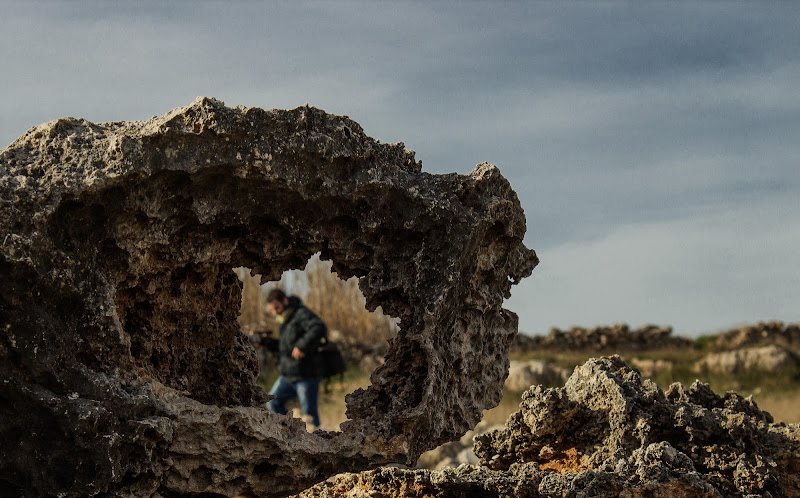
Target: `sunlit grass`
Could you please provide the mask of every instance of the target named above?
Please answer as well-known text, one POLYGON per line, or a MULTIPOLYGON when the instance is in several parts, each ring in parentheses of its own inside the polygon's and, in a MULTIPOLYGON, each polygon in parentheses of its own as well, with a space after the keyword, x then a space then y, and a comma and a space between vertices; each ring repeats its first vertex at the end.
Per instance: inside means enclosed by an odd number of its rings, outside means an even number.
MULTIPOLYGON (((620 355, 630 366, 632 359, 665 360, 671 362, 673 367, 654 373, 650 378, 665 391, 674 381, 689 386, 696 380, 706 381, 719 396, 728 391, 735 391, 743 396, 753 395, 758 407, 772 414, 776 422, 800 423, 800 368, 788 368, 769 373, 750 371, 734 375, 727 375, 693 371, 693 364, 706 354, 699 349, 676 350, 668 349, 659 351, 627 352, 620 355)), ((337 376, 322 384, 319 404, 322 427, 327 430, 338 430, 339 424, 346 420, 345 396, 358 388, 369 387, 369 372, 363 372, 352 365, 342 377, 337 376)), ((511 359, 522 360, 537 359, 572 371, 575 367, 584 363, 590 358, 604 356, 596 352, 582 351, 558 352, 540 351, 527 354, 513 354, 511 359)), ((490 426, 502 425, 512 413, 519 410, 521 392, 506 391, 497 407, 484 411, 483 421, 490 426)), ((276 372, 265 372, 258 379, 259 384, 267 391, 277 377, 276 372)), ((299 405, 294 401, 287 406, 296 409, 299 405)))

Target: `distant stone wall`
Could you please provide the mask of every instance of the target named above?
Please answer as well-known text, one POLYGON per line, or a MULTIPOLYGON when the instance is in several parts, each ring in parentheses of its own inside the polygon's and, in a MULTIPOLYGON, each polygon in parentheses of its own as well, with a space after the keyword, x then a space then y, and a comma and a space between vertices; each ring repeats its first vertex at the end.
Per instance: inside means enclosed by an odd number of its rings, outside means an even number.
POLYGON ((728 331, 713 335, 708 342, 708 348, 715 350, 726 350, 770 344, 787 347, 800 347, 800 323, 785 323, 781 321, 769 321, 745 325, 728 331))
MULTIPOLYGON (((516 351, 529 352, 539 350, 586 350, 610 353, 617 352, 629 352, 688 347, 694 346, 695 341, 685 337, 672 336, 672 327, 666 326, 647 325, 634 329, 623 323, 608 326, 584 327, 572 327, 567 330, 552 328, 546 336, 531 336, 524 334, 518 334, 513 347, 516 351)), ((762 345, 773 344, 788 348, 800 348, 800 323, 786 323, 779 321, 769 321, 745 325, 708 336, 704 347, 713 351, 722 351, 762 345)))
POLYGON ((656 349, 689 347, 694 343, 690 339, 673 336, 671 327, 665 326, 647 325, 631 330, 627 324, 622 323, 609 326, 600 326, 591 328, 573 327, 568 330, 552 328, 547 336, 527 336, 519 333, 515 341, 514 348, 519 351, 554 350, 587 350, 601 352, 643 351, 656 349))

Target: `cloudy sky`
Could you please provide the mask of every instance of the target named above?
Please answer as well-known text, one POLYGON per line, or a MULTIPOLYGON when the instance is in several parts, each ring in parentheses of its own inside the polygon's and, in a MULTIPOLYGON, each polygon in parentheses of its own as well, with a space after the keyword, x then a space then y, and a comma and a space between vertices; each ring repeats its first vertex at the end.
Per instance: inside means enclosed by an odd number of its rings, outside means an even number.
POLYGON ((516 288, 506 306, 520 315, 520 331, 545 335, 550 327, 589 326, 614 323, 673 325, 677 334, 694 335, 762 320, 800 321, 800 2, 552 2, 280 2, 4 2, 0 4, 0 147, 4 147, 32 126, 62 116, 82 117, 96 122, 144 119, 190 103, 197 95, 212 96, 233 105, 289 109, 306 103, 357 120, 369 135, 384 142, 405 142, 430 173, 467 173, 482 160, 496 164, 518 192, 528 219, 527 246, 537 250, 542 264, 516 288))

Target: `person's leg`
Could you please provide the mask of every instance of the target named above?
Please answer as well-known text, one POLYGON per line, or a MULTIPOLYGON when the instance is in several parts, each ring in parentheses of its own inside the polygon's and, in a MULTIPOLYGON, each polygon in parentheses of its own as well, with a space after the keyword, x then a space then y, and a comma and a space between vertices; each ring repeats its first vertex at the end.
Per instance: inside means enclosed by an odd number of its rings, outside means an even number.
POLYGON ((307 415, 312 416, 312 422, 315 427, 320 427, 320 422, 318 408, 318 398, 320 378, 313 378, 311 379, 304 379, 294 384, 301 407, 302 411, 307 415))
POLYGON ((287 402, 298 395, 292 383, 287 382, 283 377, 278 377, 268 393, 276 397, 267 402, 267 408, 274 413, 287 414, 288 411, 285 405, 287 402))

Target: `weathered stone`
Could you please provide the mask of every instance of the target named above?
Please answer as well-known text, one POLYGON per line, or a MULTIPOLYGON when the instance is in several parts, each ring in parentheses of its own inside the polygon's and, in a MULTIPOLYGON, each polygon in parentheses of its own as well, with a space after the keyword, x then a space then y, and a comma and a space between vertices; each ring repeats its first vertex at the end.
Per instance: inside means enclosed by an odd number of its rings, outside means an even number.
POLYGON ((773 344, 790 348, 800 346, 800 323, 785 323, 778 320, 744 325, 738 328, 716 334, 708 338, 708 347, 714 350, 724 349, 729 350, 762 345, 773 344))
POLYGON ((297 495, 298 498, 321 498, 364 497, 389 498, 434 497, 450 498, 463 497, 538 497, 537 486, 538 482, 534 479, 520 480, 510 479, 508 474, 477 466, 462 465, 454 469, 448 468, 434 471, 385 468, 355 474, 351 473, 338 475, 331 480, 315 486, 297 495))
POLYGON ((469 464, 473 464, 478 463, 473 451, 474 437, 479 434, 500 428, 500 426, 494 427, 490 427, 485 421, 481 421, 473 430, 467 432, 458 440, 446 443, 421 455, 417 462, 417 468, 424 469, 440 469, 448 467, 456 467, 462 463, 469 464))
POLYGON ((514 463, 536 463, 540 467, 582 473, 590 471, 611 473, 625 484, 625 488, 638 487, 641 483, 662 484, 679 482, 695 491, 689 496, 703 496, 711 490, 724 496, 770 492, 777 496, 797 496, 800 480, 794 472, 800 465, 800 427, 773 423, 771 415, 759 410, 752 398, 743 398, 732 391, 719 398, 707 385, 696 381, 689 389, 674 383, 666 394, 652 382, 626 366, 618 356, 591 360, 577 369, 563 388, 532 388, 524 394, 520 411, 511 416, 504 430, 476 436, 475 452, 482 464, 496 470, 508 469, 514 463))
POLYGON ((223 494, 286 495, 342 471, 362 470, 387 462, 414 462, 422 452, 459 437, 479 421, 482 411, 499 403, 508 366, 507 353, 517 329, 517 316, 501 308, 512 284, 529 275, 538 260, 523 244, 525 219, 516 194, 494 166, 482 163, 470 175, 428 175, 403 144, 382 144, 368 137, 356 122, 306 106, 290 111, 230 108, 213 99, 199 98, 189 106, 143 122, 94 123, 66 117, 33 128, 0 153, 0 465, 0 493, 35 496, 223 494), (232 269, 243 265, 274 281, 287 269, 300 268, 317 251, 343 279, 357 275, 369 309, 378 307, 400 319, 400 329, 367 388, 347 396, 348 420, 339 433, 307 433, 301 420, 269 413, 262 407, 266 397, 255 384, 257 358, 236 323, 242 287, 232 269))
POLYGON ((729 393, 719 398, 707 385, 697 382, 688 388, 676 383, 666 393, 631 369, 617 356, 590 360, 576 370, 563 388, 533 387, 523 394, 520 412, 513 413, 503 429, 475 436, 475 453, 480 459, 480 465, 465 465, 440 471, 388 469, 340 476, 303 492, 302 497, 396 496, 573 497, 641 497, 800 496, 800 426, 773 423, 770 414, 760 411, 752 399, 729 393))
POLYGON ((672 369, 674 365, 672 361, 660 359, 636 358, 631 358, 629 364, 639 370, 642 375, 649 378, 661 372, 668 371, 672 369))
POLYGON ((773 372, 785 368, 796 366, 798 362, 792 353, 777 345, 765 345, 767 346, 745 348, 729 351, 714 353, 710 353, 695 363, 694 368, 695 372, 704 372, 708 371, 717 373, 728 374, 740 373, 746 371, 754 371, 773 372))

